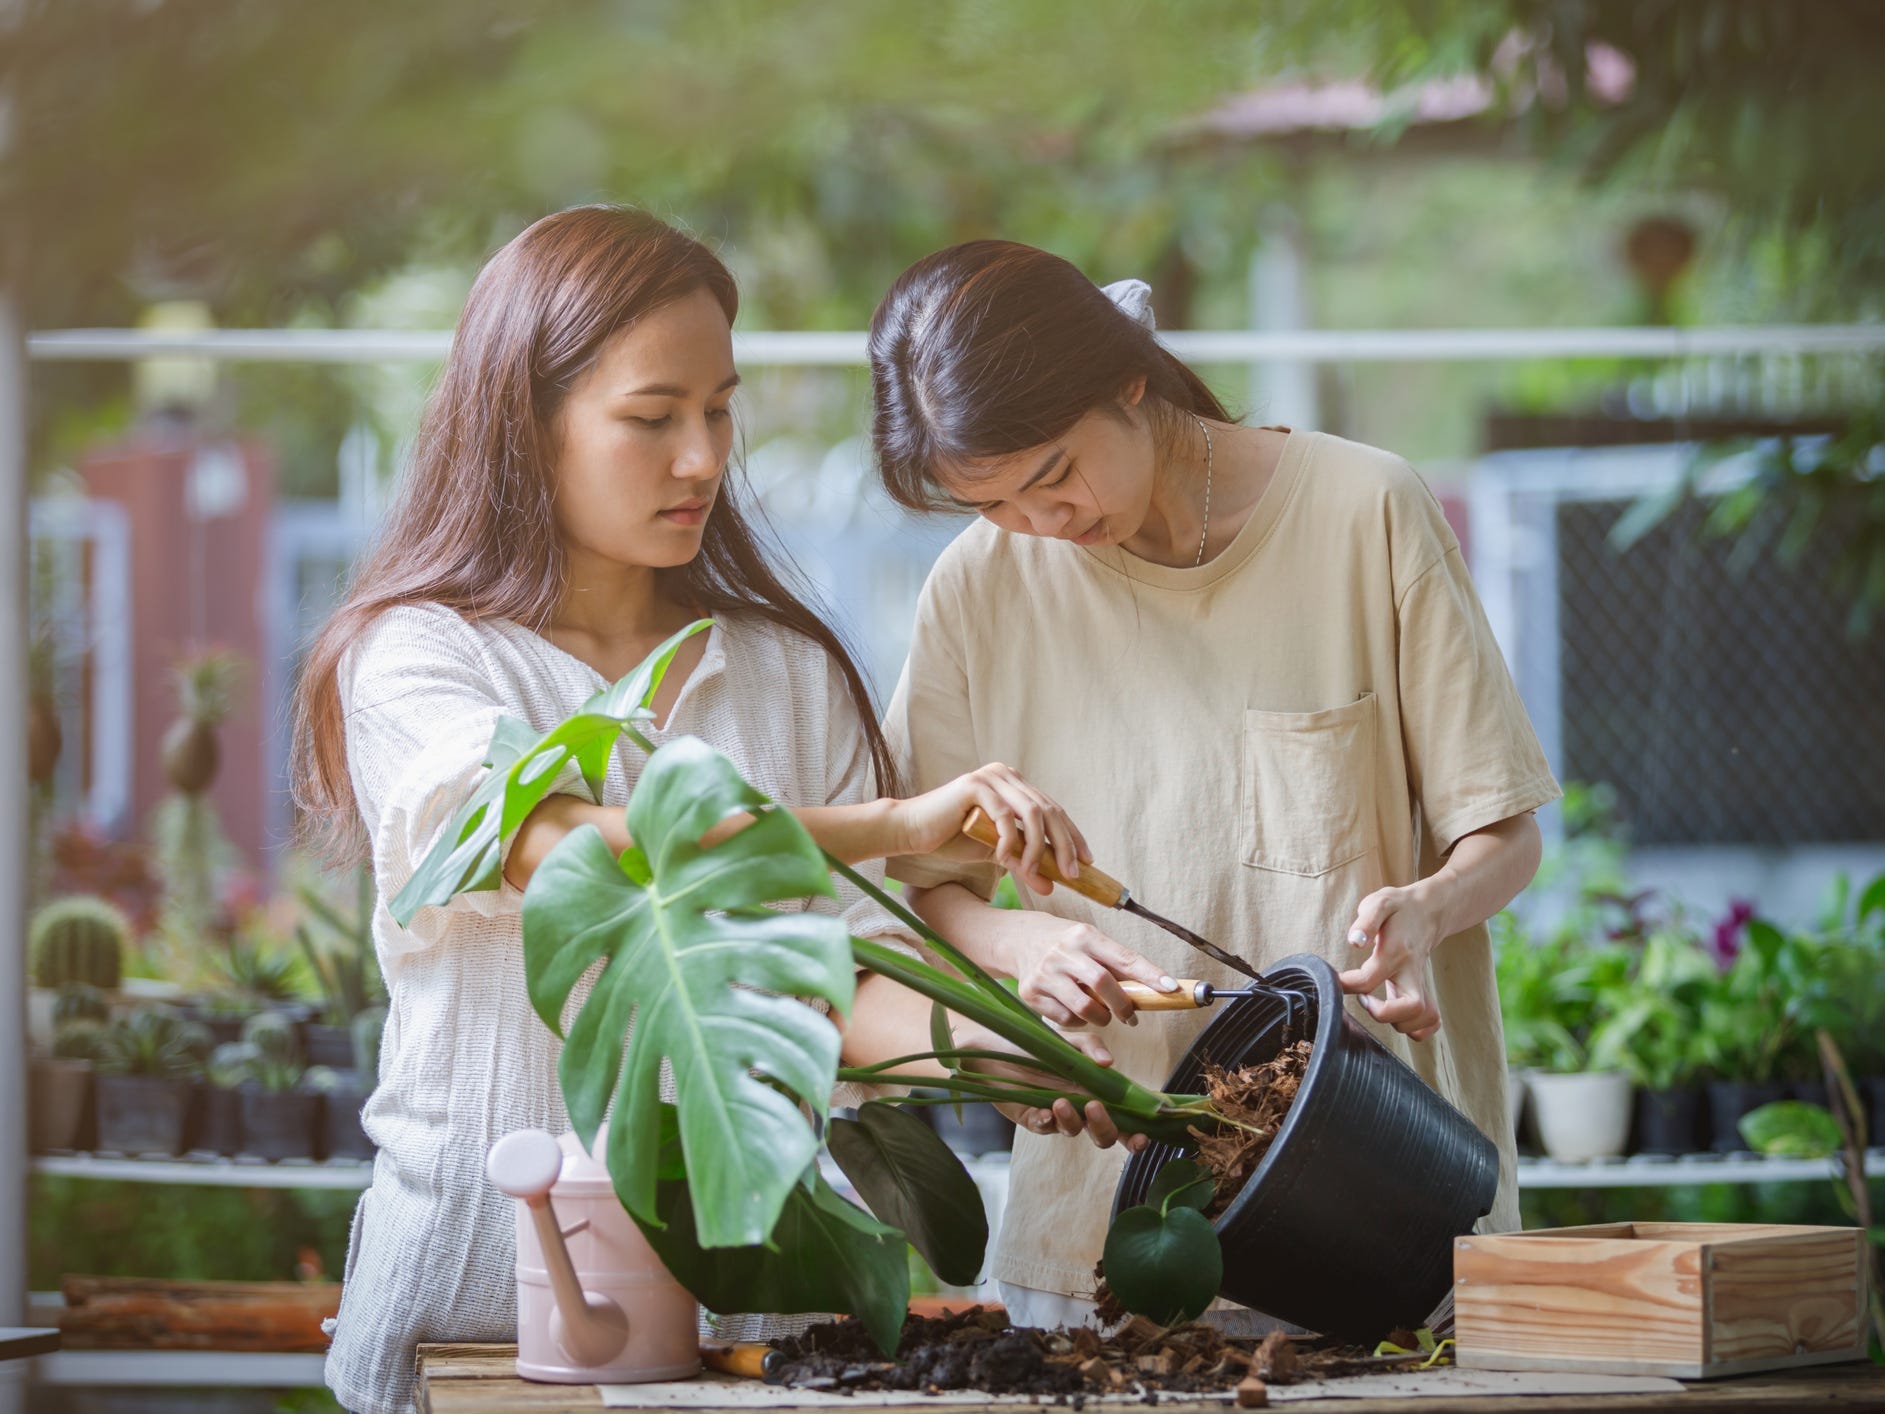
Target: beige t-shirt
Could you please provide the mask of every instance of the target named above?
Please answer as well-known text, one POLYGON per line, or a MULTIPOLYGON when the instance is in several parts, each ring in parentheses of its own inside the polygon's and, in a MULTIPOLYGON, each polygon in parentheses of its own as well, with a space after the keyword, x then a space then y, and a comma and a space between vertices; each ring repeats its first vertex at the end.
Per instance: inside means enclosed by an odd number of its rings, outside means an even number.
MULTIPOLYGON (((1125 881, 1145 904, 1262 966, 1305 951, 1347 968, 1358 960, 1344 936, 1365 894, 1431 874, 1462 835, 1545 805, 1559 795, 1439 505, 1405 460, 1331 435, 1294 431, 1252 516, 1226 551, 1197 569, 1160 566, 1113 547, 1084 548, 975 523, 940 558, 922 594, 909 657, 886 723, 913 789, 930 789, 987 761, 1007 762, 1063 804, 1084 832, 1099 866, 1125 881)), ((1348 1003, 1357 1018, 1499 1144, 1502 1184, 1487 1229, 1515 1229, 1518 1214, 1501 1029, 1488 935, 1483 925, 1444 941, 1432 956, 1432 985, 1444 1026, 1433 1040, 1415 1045, 1348 1003)), ((1088 1294, 1124 1152, 1017 1132, 1011 1189, 992 1273, 1001 1280, 1068 1294, 1088 1294)), ((1234 987, 1242 979, 1148 923, 1061 890, 1026 904, 1094 924, 1174 974, 1234 987)), ((1213 1015, 1208 1011, 1152 1014, 1104 1033, 1120 1069, 1157 1087, 1213 1015)), ((894 862, 891 873, 917 886, 957 880, 989 896, 997 870, 929 858, 894 862)))

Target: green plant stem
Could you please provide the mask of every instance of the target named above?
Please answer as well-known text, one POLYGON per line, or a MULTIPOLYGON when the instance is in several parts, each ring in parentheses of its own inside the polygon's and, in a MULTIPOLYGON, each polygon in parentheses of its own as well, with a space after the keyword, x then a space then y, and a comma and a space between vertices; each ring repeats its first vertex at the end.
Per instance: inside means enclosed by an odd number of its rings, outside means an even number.
POLYGON ((860 965, 903 985, 984 1026, 1018 1046, 1045 1071, 1073 1083, 1087 1093, 1138 1117, 1150 1119, 1170 1113, 1166 1098, 1113 1069, 1103 1066, 1069 1043, 1031 1011, 1024 1020, 1007 1007, 992 1003, 978 988, 871 940, 852 938, 853 951, 860 965))

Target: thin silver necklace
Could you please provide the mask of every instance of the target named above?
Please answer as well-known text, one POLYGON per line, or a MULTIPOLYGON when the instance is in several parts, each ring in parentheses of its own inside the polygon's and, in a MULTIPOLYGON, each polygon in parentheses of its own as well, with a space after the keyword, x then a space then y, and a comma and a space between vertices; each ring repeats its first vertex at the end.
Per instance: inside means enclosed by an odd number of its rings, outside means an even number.
POLYGON ((1206 441, 1207 453, 1207 478, 1203 517, 1203 527, 1201 531, 1199 545, 1194 567, 1202 566, 1204 559, 1209 522, 1214 454, 1213 442, 1208 428, 1203 419, 1194 414, 1194 419, 1206 441))

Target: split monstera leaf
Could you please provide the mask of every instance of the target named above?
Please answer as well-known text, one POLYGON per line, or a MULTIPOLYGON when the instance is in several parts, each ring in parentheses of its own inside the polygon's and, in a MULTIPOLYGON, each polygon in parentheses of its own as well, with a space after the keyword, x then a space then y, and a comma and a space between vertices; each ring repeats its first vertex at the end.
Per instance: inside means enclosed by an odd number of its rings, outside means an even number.
MULTIPOLYGON (((524 964, 532 1007, 564 1041, 558 1075, 573 1127, 587 1146, 609 1121, 604 1157, 618 1196, 673 1274, 711 1310, 853 1311, 887 1352, 894 1348, 909 1295, 906 1240, 944 1280, 967 1285, 981 1269, 988 1231, 978 1192, 959 1158, 911 1111, 883 1100, 866 1103, 855 1120, 830 1117, 830 1095, 838 1081, 942 1090, 915 1103, 1102 1101, 1123 1127, 1183 1143, 1190 1126, 1221 1122, 1202 1097, 1162 1095, 1092 1061, 1001 984, 854 869, 824 854, 792 814, 752 787, 725 756, 692 737, 653 747, 641 729, 664 675, 683 641, 711 623, 692 624, 563 723, 539 736, 512 719, 498 723, 484 779, 389 906, 402 926, 423 907, 500 885, 503 844, 550 792, 576 775, 597 802, 611 754, 624 737, 648 754, 625 810, 631 848, 617 856, 592 826, 572 831, 532 875, 523 902, 524 964), (932 1049, 861 1068, 841 1064, 839 1031, 803 998, 850 1010, 859 967, 891 977, 933 1001, 932 1049), (852 938, 836 915, 803 908, 807 900, 835 897, 834 871, 874 898, 926 944, 934 963, 874 940, 852 938), (1031 1085, 972 1069, 973 1061, 1006 1058, 952 1045, 945 1012, 975 1021, 1019 1047, 1052 1085, 1031 1085), (824 1146, 871 1210, 843 1198, 823 1176, 817 1159, 824 1146), (752 823, 708 846, 700 843, 718 824, 741 813, 752 823), (899 1069, 932 1058, 948 1070, 943 1079, 899 1069), (674 1103, 660 1095, 664 1068, 674 1076, 674 1103), (566 1024, 579 983, 594 980, 566 1024)), ((1157 1233, 1136 1217, 1107 1246, 1108 1277, 1130 1309, 1141 1291, 1155 1319, 1195 1313, 1206 1275, 1222 1269, 1214 1235, 1192 1181, 1159 1198, 1157 1233)))

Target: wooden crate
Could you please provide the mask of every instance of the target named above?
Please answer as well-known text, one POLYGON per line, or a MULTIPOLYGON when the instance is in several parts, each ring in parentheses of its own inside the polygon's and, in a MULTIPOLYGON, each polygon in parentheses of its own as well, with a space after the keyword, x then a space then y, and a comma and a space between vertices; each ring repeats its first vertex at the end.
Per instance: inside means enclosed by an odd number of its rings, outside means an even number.
POLYGON ((1699 1379, 1864 1358, 1867 1341, 1868 1264, 1863 1235, 1857 1228, 1735 1224, 1621 1223, 1456 1239, 1454 1292, 1458 1362, 1464 1368, 1659 1375, 1699 1379))

